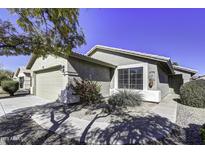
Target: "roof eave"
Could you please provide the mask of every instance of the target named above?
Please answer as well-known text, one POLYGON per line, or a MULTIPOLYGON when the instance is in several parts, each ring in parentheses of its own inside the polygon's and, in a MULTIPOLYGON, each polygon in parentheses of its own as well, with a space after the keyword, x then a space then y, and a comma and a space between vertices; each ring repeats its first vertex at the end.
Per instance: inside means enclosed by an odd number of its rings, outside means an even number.
POLYGON ((98 45, 94 46, 93 48, 90 48, 92 49, 85 54, 88 56, 90 56, 94 54, 96 50, 97 49, 106 50, 120 53, 129 55, 136 56, 147 59, 149 59, 161 62, 167 63, 167 64, 169 68, 171 73, 174 74, 175 74, 171 61, 171 59, 167 57, 157 56, 153 56, 146 54, 140 53, 142 54, 137 53, 137 52, 135 53, 128 50, 121 49, 109 47, 98 45))
POLYGON ((20 71, 20 69, 19 67, 15 73, 16 78, 17 77, 20 71))
POLYGON ((175 66, 173 67, 175 71, 176 70, 187 72, 194 75, 198 73, 198 71, 196 70, 191 69, 178 66, 175 66))
POLYGON ((75 52, 72 52, 70 56, 76 58, 87 61, 95 63, 101 65, 106 66, 112 68, 116 68, 116 66, 109 63, 104 62, 90 57, 88 56, 82 55, 75 52))
POLYGON ((128 50, 117 48, 110 47, 106 46, 97 45, 95 46, 85 54, 88 56, 91 56, 96 50, 97 49, 106 50, 116 52, 130 55, 143 57, 156 60, 167 61, 171 59, 168 57, 161 56, 157 55, 148 54, 140 52, 128 50))
POLYGON ((27 65, 26 64, 26 69, 31 69, 34 63, 37 58, 37 56, 33 54, 32 55, 27 65))
MULTIPOLYGON (((105 62, 99 61, 101 60, 94 59, 90 57, 83 55, 73 52, 69 55, 72 57, 73 57, 83 60, 95 63, 101 65, 106 66, 112 68, 116 68, 116 66, 105 62)), ((37 56, 33 54, 30 59, 26 67, 26 69, 31 69, 34 63, 37 58, 37 56)), ((62 55, 59 57, 65 58, 69 58, 62 55)))

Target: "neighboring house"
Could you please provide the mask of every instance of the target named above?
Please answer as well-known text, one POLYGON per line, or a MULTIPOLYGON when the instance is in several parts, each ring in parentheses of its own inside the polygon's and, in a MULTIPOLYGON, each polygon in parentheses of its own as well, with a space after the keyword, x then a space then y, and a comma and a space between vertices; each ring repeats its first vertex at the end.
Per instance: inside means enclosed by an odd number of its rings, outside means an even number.
POLYGON ((202 76, 196 76, 191 79, 195 80, 199 80, 201 79, 205 80, 205 75, 200 75, 202 76))
POLYGON ((27 69, 24 67, 20 67, 20 69, 19 67, 15 73, 14 72, 13 78, 14 80, 19 81, 19 89, 22 90, 30 90, 31 86, 31 71, 27 69))
POLYGON ((188 80, 197 72, 191 69, 173 66, 170 58, 161 56, 126 50, 103 46, 95 46, 85 55, 73 53, 68 57, 61 57, 49 56, 46 58, 37 58, 32 56, 26 68, 31 70, 33 81, 31 89, 31 93, 36 95, 53 101, 57 99, 62 93, 66 89, 67 85, 73 82, 73 78, 82 79, 86 79, 96 81, 101 85, 101 92, 104 97, 107 97, 121 90, 127 89, 141 93, 146 101, 155 102, 160 102, 163 97, 172 92, 178 92, 181 85, 188 80))
POLYGON ((199 76, 199 79, 204 79, 205 81, 205 75, 201 75, 203 76, 199 76))
POLYGON ((173 66, 175 70, 175 74, 181 74, 183 79, 184 83, 189 82, 193 76, 197 73, 197 71, 192 69, 179 66, 173 65, 173 66))

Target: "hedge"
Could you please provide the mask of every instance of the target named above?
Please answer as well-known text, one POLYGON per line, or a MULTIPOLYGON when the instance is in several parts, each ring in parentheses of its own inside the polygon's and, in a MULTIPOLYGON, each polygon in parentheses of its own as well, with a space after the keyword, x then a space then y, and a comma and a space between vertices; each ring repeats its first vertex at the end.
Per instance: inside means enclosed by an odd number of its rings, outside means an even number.
POLYGON ((205 124, 201 127, 200 132, 200 134, 202 142, 202 144, 204 144, 205 146, 205 124))
POLYGON ((19 82, 17 81, 8 80, 4 80, 3 82, 2 80, 2 89, 7 92, 12 96, 13 96, 15 92, 19 89, 19 82))
POLYGON ((117 93, 109 97, 111 98, 108 99, 108 103, 114 107, 125 107, 125 108, 129 106, 133 107, 136 106, 140 106, 143 100, 142 95, 136 92, 134 92, 123 90, 124 91, 119 91, 119 93, 117 93))
POLYGON ((203 108, 205 108, 205 80, 195 80, 184 84, 180 89, 180 93, 181 101, 182 104, 194 107, 203 108))
POLYGON ((4 74, 0 74, 0 85, 1 87, 1 82, 5 80, 11 80, 8 76, 4 74))

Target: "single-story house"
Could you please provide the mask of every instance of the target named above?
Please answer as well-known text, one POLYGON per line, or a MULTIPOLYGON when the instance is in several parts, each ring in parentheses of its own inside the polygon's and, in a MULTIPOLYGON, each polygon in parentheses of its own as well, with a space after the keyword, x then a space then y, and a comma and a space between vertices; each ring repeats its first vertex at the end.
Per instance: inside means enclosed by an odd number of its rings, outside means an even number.
POLYGON ((175 72, 175 74, 181 74, 183 79, 184 83, 188 82, 192 79, 190 78, 193 77, 197 72, 197 71, 192 69, 183 67, 181 66, 173 65, 175 72))
POLYGON ((19 67, 15 73, 14 72, 13 79, 19 82, 19 89, 22 90, 30 90, 31 86, 31 70, 29 70, 24 67, 19 67))
POLYGON ((200 79, 205 80, 205 75, 199 75, 201 76, 196 76, 192 79, 195 80, 202 80, 200 79))
POLYGON ((54 101, 59 97, 66 88, 68 84, 72 83, 74 78, 81 79, 86 79, 96 81, 101 85, 101 92, 104 97, 106 97, 125 89, 138 92, 142 94, 145 101, 156 102, 160 102, 163 97, 172 92, 177 92, 182 84, 190 79, 197 71, 187 68, 173 65, 170 58, 156 55, 127 50, 104 46, 97 45, 90 50, 85 56, 74 52, 68 57, 63 57, 49 56, 46 58, 38 58, 33 55, 26 68, 31 70, 32 82, 31 93, 40 97, 54 101))

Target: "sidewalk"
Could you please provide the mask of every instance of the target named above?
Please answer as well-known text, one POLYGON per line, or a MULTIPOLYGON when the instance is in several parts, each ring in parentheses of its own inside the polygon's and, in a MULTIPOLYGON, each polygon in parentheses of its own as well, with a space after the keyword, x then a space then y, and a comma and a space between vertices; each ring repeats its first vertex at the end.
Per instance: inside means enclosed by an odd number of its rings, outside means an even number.
MULTIPOLYGON (((100 122, 94 121, 96 120, 90 121, 86 120, 77 118, 72 116, 64 117, 66 116, 61 114, 57 114, 55 115, 56 120, 53 120, 48 117, 49 118, 46 118, 40 114, 36 114, 32 116, 32 119, 38 124, 45 129, 48 130, 52 131, 58 134, 62 134, 66 137, 68 138, 72 138, 78 141, 82 140, 83 135, 85 137, 88 132, 93 131, 98 129, 103 130, 105 130, 109 125, 109 123, 104 122, 100 122), (58 120, 59 119, 64 119, 59 121, 61 122, 54 122, 58 120)), ((83 141, 89 142, 89 144, 97 144, 95 141, 90 139, 89 141, 86 141, 86 137, 83 141)))
POLYGON ((179 97, 179 95, 175 94, 169 94, 164 98, 163 98, 161 102, 150 112, 152 112, 160 116, 164 117, 168 119, 172 122, 174 123, 176 122, 177 110, 177 103, 174 99, 180 98, 179 97))

